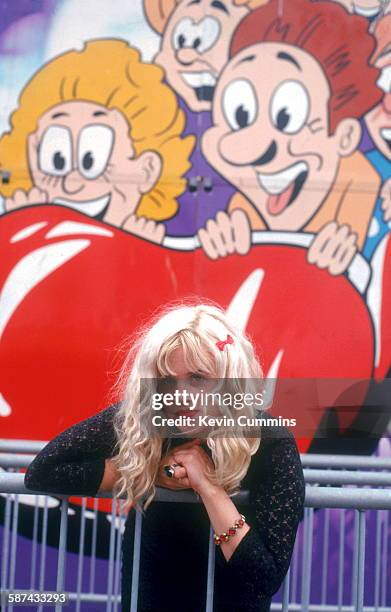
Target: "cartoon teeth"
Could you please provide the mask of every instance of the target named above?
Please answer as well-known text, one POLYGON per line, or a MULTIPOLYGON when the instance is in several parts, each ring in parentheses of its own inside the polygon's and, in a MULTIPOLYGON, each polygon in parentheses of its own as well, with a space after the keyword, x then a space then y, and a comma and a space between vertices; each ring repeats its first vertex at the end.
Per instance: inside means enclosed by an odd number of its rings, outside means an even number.
POLYGON ((282 171, 274 173, 268 173, 268 174, 257 172, 257 177, 261 187, 271 195, 276 195, 280 194, 287 189, 288 186, 303 172, 308 172, 308 166, 305 162, 301 161, 289 167, 282 171))
POLYGON ((76 201, 68 199, 62 198, 56 198, 53 200, 54 204, 64 205, 83 213, 89 216, 93 217, 101 213, 110 201, 111 193, 96 199, 83 201, 76 201))
POLYGON ((208 86, 214 87, 216 84, 216 79, 211 72, 205 71, 200 72, 182 72, 181 75, 186 84, 192 87, 192 88, 196 88, 208 86))

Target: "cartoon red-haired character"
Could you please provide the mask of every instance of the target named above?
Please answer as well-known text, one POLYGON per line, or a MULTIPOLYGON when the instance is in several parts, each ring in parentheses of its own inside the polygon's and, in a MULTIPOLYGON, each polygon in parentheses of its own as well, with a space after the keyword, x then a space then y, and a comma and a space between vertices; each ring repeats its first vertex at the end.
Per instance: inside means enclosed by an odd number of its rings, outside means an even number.
POLYGON ((361 136, 360 118, 380 101, 382 94, 376 83, 380 71, 369 63, 376 44, 364 18, 349 14, 338 4, 322 1, 290 0, 282 5, 278 0, 271 0, 268 4, 253 11, 241 21, 233 36, 229 61, 218 82, 213 103, 213 126, 204 133, 202 149, 209 162, 240 191, 229 204, 228 213, 220 212, 199 231, 200 242, 210 257, 214 258, 235 251, 245 254, 250 247, 251 229, 316 233, 308 251, 308 261, 328 270, 333 276, 346 270, 357 250, 363 248, 381 179, 363 155, 357 151, 361 136))

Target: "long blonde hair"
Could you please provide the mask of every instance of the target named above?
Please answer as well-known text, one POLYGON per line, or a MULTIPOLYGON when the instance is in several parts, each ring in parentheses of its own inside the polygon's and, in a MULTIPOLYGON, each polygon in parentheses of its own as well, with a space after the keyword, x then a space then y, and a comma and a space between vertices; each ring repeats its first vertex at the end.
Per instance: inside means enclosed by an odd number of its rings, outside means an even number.
MULTIPOLYGON (((202 363, 202 370, 214 379, 234 379, 236 384, 238 379, 258 380, 263 378, 263 371, 250 338, 232 323, 223 309, 213 301, 189 298, 164 305, 131 336, 125 339, 122 346, 125 356, 111 393, 111 400, 119 400, 119 406, 114 418, 114 426, 117 436, 118 454, 112 459, 121 475, 113 490, 113 497, 126 496, 125 508, 138 505, 141 498, 147 496, 144 509, 151 503, 156 492, 155 483, 162 454, 163 438, 149 436, 147 426, 152 410, 148 398, 140 411, 140 379, 152 379, 175 374, 170 367, 170 354, 178 347, 182 347, 186 367, 191 371, 197 371, 202 363), (218 350, 216 341, 226 338, 228 333, 235 340, 228 350, 218 350)), ((259 447, 261 439, 245 437, 239 433, 214 437, 213 432, 208 434, 206 442, 211 452, 216 471, 209 476, 211 481, 222 486, 229 494, 237 491, 250 465, 251 457, 259 447)))

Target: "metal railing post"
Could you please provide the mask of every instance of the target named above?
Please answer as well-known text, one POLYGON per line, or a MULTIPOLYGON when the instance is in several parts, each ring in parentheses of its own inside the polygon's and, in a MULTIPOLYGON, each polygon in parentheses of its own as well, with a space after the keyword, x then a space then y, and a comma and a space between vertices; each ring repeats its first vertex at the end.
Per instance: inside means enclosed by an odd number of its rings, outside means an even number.
POLYGON ((283 587, 282 608, 282 612, 288 612, 289 606, 289 599, 290 577, 290 567, 289 567, 286 575, 283 582, 283 587))
POLYGON ((137 612, 138 600, 139 573, 140 565, 141 538, 142 520, 142 515, 141 511, 136 511, 135 523, 134 544, 133 561, 132 576, 131 597, 131 601, 130 612, 137 612))
MULTIPOLYGON (((56 587, 57 592, 60 592, 64 590, 65 578, 65 559, 67 536, 68 511, 69 503, 68 498, 63 498, 61 501, 61 509, 60 532, 59 545, 57 578, 56 587)), ((55 612, 62 612, 64 606, 60 603, 57 603, 55 607, 55 612)))
POLYGON ((357 564, 358 568, 357 575, 357 585, 356 606, 357 612, 363 612, 364 600, 364 580, 365 558, 365 530, 366 522, 365 524, 366 516, 364 510, 358 510, 358 553, 357 564))
POLYGON ((311 577, 312 549, 313 519, 313 515, 314 509, 311 507, 306 509, 307 518, 304 521, 304 551, 303 562, 302 585, 302 591, 301 600, 303 612, 308 612, 310 599, 311 577))
POLYGON ((208 554, 207 582, 206 597, 206 612, 213 612, 214 581, 215 559, 215 545, 213 539, 213 535, 214 533, 212 525, 210 525, 209 533, 208 554))

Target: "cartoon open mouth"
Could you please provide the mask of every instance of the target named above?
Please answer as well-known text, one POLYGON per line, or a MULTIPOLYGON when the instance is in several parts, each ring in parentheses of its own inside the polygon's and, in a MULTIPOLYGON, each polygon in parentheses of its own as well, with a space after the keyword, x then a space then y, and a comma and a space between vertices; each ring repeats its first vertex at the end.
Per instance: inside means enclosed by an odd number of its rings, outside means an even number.
POLYGON ((308 166, 305 162, 301 161, 290 166, 284 170, 272 174, 268 174, 257 172, 257 177, 261 187, 270 195, 267 201, 267 209, 270 215, 278 215, 290 205, 296 198, 301 190, 308 175, 308 166))
POLYGON ((199 101, 212 101, 214 93, 216 83, 216 79, 211 72, 207 71, 203 71, 201 72, 182 72, 181 75, 183 80, 188 86, 192 87, 199 101))
POLYGON ((386 143, 390 151, 391 151, 391 128, 380 129, 380 134, 383 139, 386 143))
POLYGON ((375 16, 380 12, 381 8, 380 4, 379 2, 379 6, 370 8, 366 7, 361 7, 358 5, 354 4, 353 7, 355 13, 361 16, 368 18, 374 17, 375 16))
POLYGON ((83 201, 79 201, 79 202, 62 198, 54 198, 53 203, 62 205, 67 206, 87 215, 94 218, 102 221, 105 214, 109 205, 111 198, 111 193, 96 199, 83 201))

